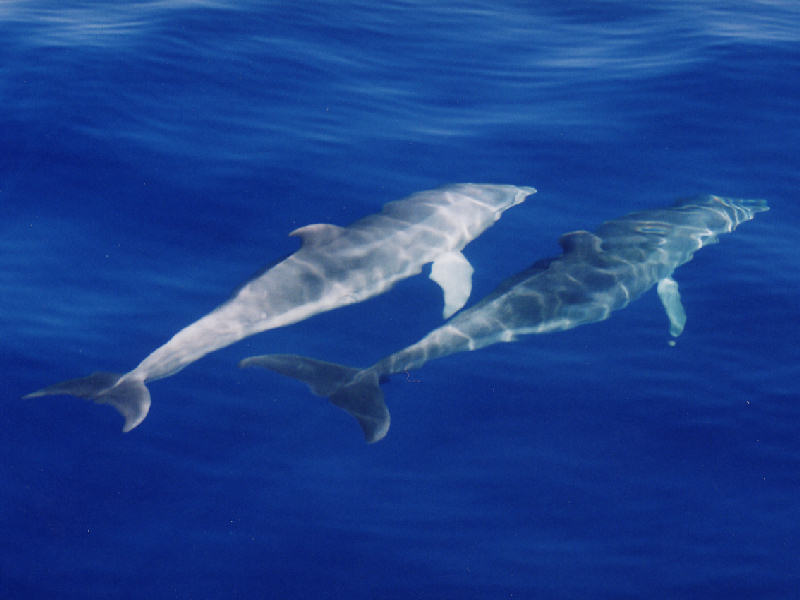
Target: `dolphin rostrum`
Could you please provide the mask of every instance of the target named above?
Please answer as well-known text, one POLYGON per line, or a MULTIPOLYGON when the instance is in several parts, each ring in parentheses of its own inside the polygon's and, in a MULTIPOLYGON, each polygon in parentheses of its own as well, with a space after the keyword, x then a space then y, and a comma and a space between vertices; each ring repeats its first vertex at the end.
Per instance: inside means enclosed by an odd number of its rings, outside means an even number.
POLYGON ((420 367, 429 360, 459 352, 475 350, 495 343, 515 341, 521 335, 561 331, 608 318, 613 311, 624 307, 655 285, 668 317, 672 336, 677 336, 682 332, 686 319, 677 286, 671 275, 676 268, 690 260, 697 249, 716 241, 719 234, 733 231, 737 225, 768 209, 766 202, 759 200, 741 200, 709 196, 678 203, 668 208, 634 213, 605 223, 593 234, 586 231, 576 231, 562 235, 558 241, 564 253, 559 257, 542 260, 500 284, 494 291, 473 307, 462 312, 415 343, 362 370, 294 355, 264 355, 244 359, 239 366, 259 366, 304 381, 316 395, 325 397, 357 419, 368 442, 378 441, 386 435, 391 421, 379 384, 392 374, 420 367))
POLYGON ((123 431, 129 431, 142 422, 149 410, 150 394, 144 383, 172 375, 208 353, 262 331, 291 324, 328 310, 362 301, 386 291, 398 281, 421 272, 423 265, 433 263, 430 277, 443 288, 445 301, 444 316, 448 317, 462 307, 470 294, 472 268, 460 250, 497 221, 505 210, 522 202, 537 190, 530 187, 482 184, 456 184, 421 192, 404 199, 386 204, 381 213, 368 216, 346 227, 327 224, 314 224, 297 229, 290 234, 302 238, 300 249, 239 289, 233 297, 210 313, 183 329, 149 355, 133 370, 123 375, 101 372, 55 384, 30 394, 26 398, 60 394, 77 396, 115 407, 125 418, 123 431))

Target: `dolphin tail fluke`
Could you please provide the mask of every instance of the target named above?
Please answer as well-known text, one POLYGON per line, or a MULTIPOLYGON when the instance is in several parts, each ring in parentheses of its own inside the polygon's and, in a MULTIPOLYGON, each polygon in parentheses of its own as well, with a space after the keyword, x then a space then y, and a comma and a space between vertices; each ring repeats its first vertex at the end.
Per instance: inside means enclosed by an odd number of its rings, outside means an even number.
POLYGON ((127 432, 139 425, 147 415, 150 407, 150 397, 149 392, 141 379, 127 378, 118 374, 103 372, 96 372, 86 377, 64 381, 50 386, 24 396, 24 398, 32 398, 53 395, 70 395, 91 400, 99 404, 108 404, 114 407, 125 419, 123 432, 127 432))
POLYGON ((377 373, 370 369, 361 370, 345 366, 300 356, 275 354, 250 357, 239 362, 240 367, 261 367, 305 382, 314 394, 328 398, 331 403, 347 412, 357 420, 362 429, 367 442, 372 443, 384 438, 390 426, 390 414, 384 402, 377 373))
POLYGON ((329 397, 331 403, 343 409, 356 418, 362 428, 366 442, 371 443, 381 440, 387 434, 390 424, 390 414, 385 404, 382 391, 379 386, 379 376, 373 371, 367 370, 360 373, 354 382, 343 387, 329 397))

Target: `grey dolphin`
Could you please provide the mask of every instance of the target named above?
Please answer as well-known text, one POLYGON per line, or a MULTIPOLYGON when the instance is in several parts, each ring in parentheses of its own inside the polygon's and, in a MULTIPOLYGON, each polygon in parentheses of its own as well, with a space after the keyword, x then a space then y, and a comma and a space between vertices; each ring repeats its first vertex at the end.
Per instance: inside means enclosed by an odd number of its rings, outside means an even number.
POLYGON ((378 441, 386 435, 391 420, 378 384, 388 376, 420 367, 430 360, 459 352, 475 350, 495 343, 516 341, 521 335, 567 330, 585 324, 607 319, 614 310, 621 309, 655 285, 670 322, 670 332, 675 337, 682 332, 686 319, 677 286, 671 275, 676 268, 690 260, 697 249, 717 241, 717 235, 733 231, 737 225, 768 209, 766 202, 759 200, 742 200, 708 196, 680 202, 671 207, 634 213, 605 223, 593 234, 586 231, 577 231, 561 235, 562 256, 540 261, 502 283, 489 295, 473 307, 462 312, 415 343, 364 369, 357 369, 295 355, 266 355, 247 358, 240 362, 241 367, 260 366, 304 381, 316 395, 325 397, 357 418, 368 442, 378 441))
POLYGON ((431 278, 443 288, 445 300, 444 316, 448 317, 463 306, 470 294, 472 267, 460 252, 468 243, 497 221, 505 210, 522 202, 537 190, 530 187, 483 184, 455 184, 436 189, 420 192, 405 199, 386 204, 381 213, 368 216, 346 227, 327 224, 313 224, 298 229, 289 234, 302 238, 302 248, 240 288, 232 298, 207 315, 183 329, 149 355, 132 371, 122 374, 100 372, 81 378, 61 382, 29 394, 25 398, 62 394, 77 396, 115 407, 125 418, 123 431, 129 431, 142 422, 149 410, 150 394, 144 383, 172 375, 208 353, 260 332, 298 322, 319 313, 365 300, 386 291, 397 281, 419 273, 425 264, 432 263, 431 278))

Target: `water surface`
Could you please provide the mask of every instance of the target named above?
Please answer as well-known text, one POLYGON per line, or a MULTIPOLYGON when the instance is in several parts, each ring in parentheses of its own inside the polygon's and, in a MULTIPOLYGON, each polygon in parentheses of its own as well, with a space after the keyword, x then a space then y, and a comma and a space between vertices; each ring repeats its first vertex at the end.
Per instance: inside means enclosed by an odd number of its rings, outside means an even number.
POLYGON ((13 0, 0 4, 0 207, 0 356, 4 376, 0 522, 0 596, 12 598, 188 597, 447 598, 794 597, 800 584, 800 465, 797 328, 800 257, 796 249, 800 86, 800 8, 791 1, 710 3, 542 2, 342 2, 284 3, 199 1, 104 3, 13 0), (386 441, 366 447, 354 421, 292 380, 235 367, 243 356, 269 352, 299 353, 363 366, 416 340, 441 322, 441 292, 425 277, 404 281, 384 296, 243 341, 151 386, 153 405, 146 422, 126 436, 115 411, 67 398, 18 399, 46 384, 98 370, 127 371, 180 328, 211 310, 258 269, 298 247, 286 233, 310 222, 348 223, 417 190, 457 181, 534 185, 540 193, 512 210, 465 251, 476 269, 472 303, 508 276, 555 252, 559 234, 697 193, 766 198, 772 207, 676 272, 689 318, 685 332, 671 349, 665 316, 653 291, 606 322, 442 359, 385 386, 393 423, 386 441))

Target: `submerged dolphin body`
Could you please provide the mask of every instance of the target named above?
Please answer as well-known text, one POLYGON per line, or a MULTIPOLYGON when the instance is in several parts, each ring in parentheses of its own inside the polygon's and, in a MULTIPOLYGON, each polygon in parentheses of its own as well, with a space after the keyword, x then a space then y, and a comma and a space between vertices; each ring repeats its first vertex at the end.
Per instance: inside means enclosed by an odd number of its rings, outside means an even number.
POLYGON ((368 442, 378 441, 386 435, 391 420, 378 384, 389 375, 420 367, 429 360, 459 352, 475 350, 495 343, 515 341, 520 335, 561 331, 608 318, 613 310, 621 309, 655 285, 670 322, 670 332, 674 337, 680 334, 686 321, 676 282, 670 277, 676 268, 690 260, 697 249, 717 241, 718 234, 730 232, 739 224, 768 209, 765 201, 730 199, 708 196, 678 203, 668 208, 635 213, 604 223, 594 234, 579 230, 560 237, 563 256, 540 261, 499 285, 497 289, 473 307, 460 313, 416 343, 362 370, 294 355, 265 355, 244 359, 239 366, 260 366, 304 381, 316 395, 323 396, 355 417, 361 426, 368 442))
POLYGON ((362 301, 385 291, 398 281, 421 272, 423 265, 433 262, 431 277, 443 288, 445 300, 444 318, 462 307, 470 294, 472 267, 460 252, 468 243, 497 221, 505 210, 524 201, 536 189, 507 185, 456 184, 417 193, 405 199, 386 204, 381 213, 366 217, 346 227, 327 224, 313 224, 298 229, 289 234, 302 238, 302 248, 246 284, 228 301, 207 315, 183 329, 144 359, 135 369, 123 375, 99 372, 83 378, 65 381, 29 394, 25 398, 62 394, 72 395, 114 406, 125 418, 123 430, 127 432, 143 421, 149 411, 150 395, 145 383, 172 375, 208 353, 259 332, 291 324, 328 310, 362 301))

